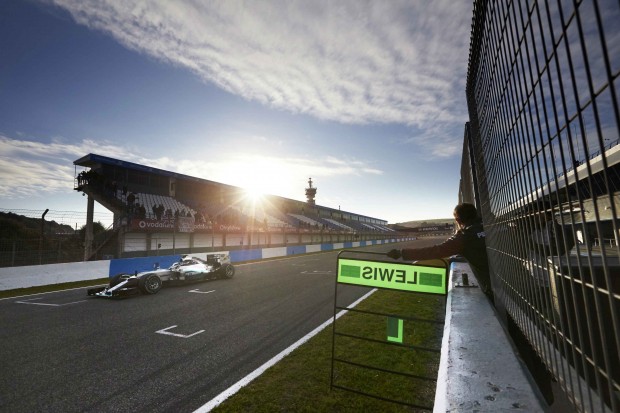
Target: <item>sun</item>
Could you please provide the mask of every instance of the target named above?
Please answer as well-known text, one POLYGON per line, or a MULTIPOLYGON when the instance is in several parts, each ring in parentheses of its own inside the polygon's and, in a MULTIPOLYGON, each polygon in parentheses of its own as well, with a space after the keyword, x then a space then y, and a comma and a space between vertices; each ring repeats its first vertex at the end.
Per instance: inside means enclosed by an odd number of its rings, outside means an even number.
POLYGON ((241 197, 240 202, 243 202, 249 206, 256 204, 257 207, 265 206, 264 204, 268 202, 274 192, 285 193, 286 186, 289 181, 287 176, 282 172, 287 170, 288 165, 283 164, 272 158, 265 157, 258 155, 241 157, 241 158, 227 164, 222 173, 225 174, 229 183, 236 186, 241 189, 240 193, 241 197))
POLYGON ((245 197, 247 201, 253 204, 261 204, 263 200, 264 194, 260 189, 254 186, 250 187, 247 187, 243 188, 245 193, 245 197))

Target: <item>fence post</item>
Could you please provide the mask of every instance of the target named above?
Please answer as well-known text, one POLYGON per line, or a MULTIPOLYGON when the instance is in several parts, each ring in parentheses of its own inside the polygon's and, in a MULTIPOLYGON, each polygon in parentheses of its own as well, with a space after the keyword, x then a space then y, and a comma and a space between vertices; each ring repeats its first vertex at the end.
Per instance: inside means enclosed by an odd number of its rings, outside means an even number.
POLYGON ((45 219, 45 215, 48 213, 49 209, 46 209, 42 215, 41 220, 41 229, 39 245, 39 265, 43 264, 42 263, 42 252, 44 237, 45 219))

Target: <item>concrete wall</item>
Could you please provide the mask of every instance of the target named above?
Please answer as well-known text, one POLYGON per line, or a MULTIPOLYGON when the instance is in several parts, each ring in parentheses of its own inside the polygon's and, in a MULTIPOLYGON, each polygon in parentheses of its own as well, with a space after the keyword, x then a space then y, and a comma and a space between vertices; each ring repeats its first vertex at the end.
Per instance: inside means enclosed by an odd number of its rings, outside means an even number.
POLYGON ((494 307, 478 287, 463 287, 463 274, 468 274, 469 284, 476 286, 477 282, 469 265, 465 263, 452 263, 451 270, 441 356, 433 413, 460 412, 545 412, 549 410, 526 367, 519 359, 511 341, 501 324, 494 307))
MULTIPOLYGON (((105 278, 121 273, 132 273, 145 271, 154 268, 157 264, 162 268, 166 268, 180 259, 180 254, 172 255, 117 259, 96 261, 31 266, 9 267, 0 268, 0 291, 13 289, 105 278)), ((411 240, 412 238, 383 240, 326 244, 302 245, 285 247, 259 248, 230 251, 231 262, 239 262, 295 255, 346 248, 354 248, 367 245, 377 245, 411 240)), ((145 244, 146 238, 135 239, 136 244, 145 244)), ((196 256, 200 257, 207 253, 197 253, 196 256)), ((177 242, 183 242, 177 238, 177 242)))

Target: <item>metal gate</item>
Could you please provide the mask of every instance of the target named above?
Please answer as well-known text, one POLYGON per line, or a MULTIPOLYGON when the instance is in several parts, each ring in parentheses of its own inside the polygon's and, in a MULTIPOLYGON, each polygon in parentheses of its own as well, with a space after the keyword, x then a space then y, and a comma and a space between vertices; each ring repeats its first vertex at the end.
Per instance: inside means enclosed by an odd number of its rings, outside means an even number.
MULTIPOLYGON (((385 257, 384 253, 342 250, 338 255, 337 275, 335 285, 334 312, 332 342, 331 387, 378 399, 425 410, 432 410, 433 406, 427 406, 412 402, 411 398, 401 397, 403 392, 381 392, 373 389, 355 387, 356 380, 347 380, 350 376, 363 377, 362 382, 366 383, 374 381, 385 383, 394 380, 394 384, 387 387, 391 389, 403 389, 411 395, 415 392, 417 382, 433 383, 433 390, 436 386, 437 378, 411 369, 411 359, 425 353, 432 353, 439 356, 441 349, 418 340, 413 331, 418 323, 429 323, 442 327, 446 317, 424 317, 414 314, 396 313, 385 308, 364 310, 338 305, 338 285, 356 285, 396 291, 407 295, 407 299, 412 300, 415 295, 433 295, 443 297, 444 313, 448 287, 448 263, 444 260, 436 260, 413 264, 390 262, 372 259, 346 258, 351 255, 385 257), (337 323, 337 312, 342 310, 347 311, 366 318, 365 326, 370 326, 370 330, 361 331, 355 328, 346 328, 346 322, 337 323), (341 345, 346 347, 344 351, 339 350, 341 345)), ((384 390, 386 386, 375 386, 384 390)))

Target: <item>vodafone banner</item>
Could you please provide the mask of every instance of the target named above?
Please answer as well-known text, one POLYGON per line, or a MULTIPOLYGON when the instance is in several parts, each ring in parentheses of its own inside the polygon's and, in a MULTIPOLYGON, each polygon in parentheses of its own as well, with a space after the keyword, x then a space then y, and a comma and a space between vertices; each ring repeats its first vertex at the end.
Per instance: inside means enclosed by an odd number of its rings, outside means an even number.
POLYGON ((194 222, 195 222, 193 217, 179 217, 176 219, 178 224, 177 231, 180 232, 194 232, 194 222))
POLYGON ((196 223, 192 217, 180 217, 177 219, 178 225, 175 230, 175 223, 174 219, 153 220, 149 219, 132 219, 130 225, 131 230, 139 231, 160 232, 210 232, 214 231, 219 233, 226 232, 232 233, 235 232, 243 232, 244 228, 243 226, 232 224, 222 224, 216 223, 212 225, 211 223, 196 223))

